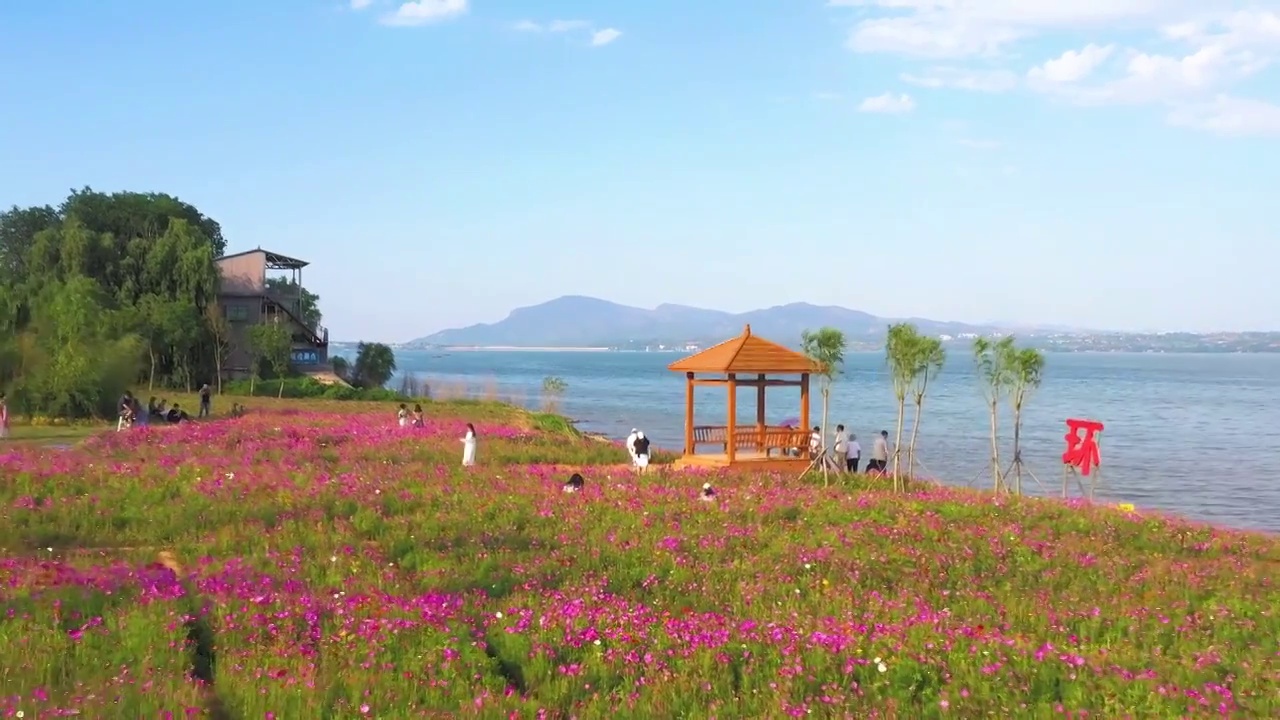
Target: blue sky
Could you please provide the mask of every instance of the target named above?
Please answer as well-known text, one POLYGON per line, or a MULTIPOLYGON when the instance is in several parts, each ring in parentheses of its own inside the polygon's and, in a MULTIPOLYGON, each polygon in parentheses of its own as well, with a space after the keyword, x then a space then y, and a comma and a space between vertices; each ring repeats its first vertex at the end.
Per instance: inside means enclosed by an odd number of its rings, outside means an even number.
POLYGON ((1280 0, 1246 4, 1205 0, 814 0, 583 2, 312 0, 160 2, 156 0, 10 0, 0 6, 0 205, 58 202, 72 186, 173 192, 221 222, 232 251, 261 246, 313 261, 305 274, 337 339, 404 340, 450 326, 502 319, 511 308, 578 293, 643 306, 672 302, 739 311, 795 301, 836 304, 884 315, 1134 329, 1280 329, 1276 192, 1280 181, 1280 0))

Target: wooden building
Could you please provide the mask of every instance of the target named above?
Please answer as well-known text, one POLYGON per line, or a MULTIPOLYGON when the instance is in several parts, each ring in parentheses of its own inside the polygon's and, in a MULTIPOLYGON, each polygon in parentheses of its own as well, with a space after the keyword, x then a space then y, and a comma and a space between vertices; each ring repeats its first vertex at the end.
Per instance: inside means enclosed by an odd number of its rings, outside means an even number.
POLYGON ((231 378, 247 377, 251 371, 252 354, 249 341, 249 331, 253 326, 278 321, 288 326, 293 342, 291 360, 296 370, 309 373, 323 373, 331 371, 328 353, 328 330, 322 326, 305 322, 302 317, 301 270, 310 263, 259 248, 218 258, 216 262, 221 276, 218 304, 230 328, 230 351, 223 371, 231 378), (267 271, 290 272, 292 293, 268 288, 267 271))
POLYGON ((810 376, 821 369, 815 362, 803 354, 752 334, 748 324, 741 335, 671 364, 668 370, 685 373, 686 387, 684 453, 676 466, 734 467, 767 470, 804 470, 809 463, 808 448, 810 433, 810 376), (695 425, 694 388, 701 385, 723 386, 727 393, 727 412, 723 424, 695 425), (768 390, 772 388, 793 388, 798 391, 799 427, 768 426, 765 419, 768 390), (756 411, 754 424, 738 424, 738 388, 755 388, 756 411), (703 446, 709 446, 707 452, 698 452, 703 446))

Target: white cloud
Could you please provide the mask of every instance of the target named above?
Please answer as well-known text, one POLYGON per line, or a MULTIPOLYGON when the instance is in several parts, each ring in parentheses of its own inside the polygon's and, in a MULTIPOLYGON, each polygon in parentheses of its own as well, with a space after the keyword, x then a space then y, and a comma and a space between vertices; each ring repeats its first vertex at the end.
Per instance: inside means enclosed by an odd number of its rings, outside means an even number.
POLYGON ((1113 45, 1102 46, 1090 44, 1079 50, 1068 50, 1056 59, 1049 60, 1040 66, 1034 67, 1028 72, 1028 78, 1034 82, 1063 83, 1074 83, 1089 77, 1104 62, 1111 56, 1115 49, 1113 45))
POLYGON ((607 45, 621 37, 622 32, 614 28, 605 28, 600 30, 593 32, 591 39, 591 45, 597 47, 607 45))
POLYGON ((1225 136, 1261 136, 1280 137, 1280 106, 1262 101, 1219 95, 1209 102, 1189 105, 1175 109, 1168 115, 1168 121, 1171 125, 1206 131, 1225 136))
POLYGON ((851 31, 846 45, 854 51, 894 53, 911 56, 939 58, 998 54, 1016 41, 1055 31, 1100 29, 1117 30, 1158 26, 1163 19, 1174 18, 1188 9, 1203 11, 1230 7, 1234 0, 828 0, 827 6, 860 8, 860 13, 875 15, 858 20, 851 31))
POLYGON ((1219 94, 1230 85, 1264 70, 1280 57, 1280 15, 1270 12, 1233 12, 1210 21, 1201 20, 1164 26, 1160 31, 1164 38, 1183 45, 1186 49, 1180 53, 1163 54, 1127 49, 1114 75, 1091 84, 1079 83, 1099 66, 1097 61, 1090 64, 1089 46, 1077 53, 1073 51, 1030 71, 1028 75, 1032 88, 1083 105, 1124 104, 1165 104, 1176 105, 1202 103, 1219 94))
POLYGON ((590 28, 591 23, 584 20, 555 20, 545 23, 541 23, 530 20, 523 20, 518 22, 513 26, 515 30, 526 32, 537 32, 562 33, 590 28))
POLYGON ((382 17, 380 21, 385 25, 398 26, 417 26, 441 21, 464 14, 468 11, 468 0, 417 0, 408 2, 404 2, 393 12, 382 17))
POLYGON ((928 88, 953 88, 992 93, 1004 92, 1015 88, 1019 81, 1016 74, 1007 70, 977 70, 949 67, 931 67, 920 74, 904 73, 900 75, 900 79, 910 84, 928 88))
POLYGON ((357 11, 366 9, 372 4, 373 0, 350 0, 349 5, 350 9, 357 11))
POLYGON ((906 94, 897 95, 887 92, 881 95, 864 99, 857 109, 861 112, 892 114, 908 113, 915 109, 916 104, 912 98, 906 94))

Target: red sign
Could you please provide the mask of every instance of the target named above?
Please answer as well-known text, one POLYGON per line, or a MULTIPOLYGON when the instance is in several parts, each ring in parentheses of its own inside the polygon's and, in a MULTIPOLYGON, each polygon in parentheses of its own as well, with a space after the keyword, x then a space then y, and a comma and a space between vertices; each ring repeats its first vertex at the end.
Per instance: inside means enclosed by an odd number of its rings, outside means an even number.
POLYGON ((1068 431, 1064 437, 1067 444, 1067 448, 1062 457, 1063 463, 1074 466, 1084 477, 1090 475, 1093 468, 1100 465, 1100 452, 1095 435, 1103 431, 1104 427, 1103 423, 1097 421, 1078 419, 1066 419, 1068 431))

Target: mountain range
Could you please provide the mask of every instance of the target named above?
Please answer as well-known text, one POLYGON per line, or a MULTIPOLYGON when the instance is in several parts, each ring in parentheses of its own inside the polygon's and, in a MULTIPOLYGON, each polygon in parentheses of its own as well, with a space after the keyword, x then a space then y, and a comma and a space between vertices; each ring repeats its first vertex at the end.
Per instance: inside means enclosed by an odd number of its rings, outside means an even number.
MULTIPOLYGON (((736 336, 750 323, 753 333, 789 345, 797 344, 803 330, 831 326, 845 332, 851 343, 882 342, 888 324, 901 320, 882 318, 865 312, 834 306, 818 306, 806 303, 794 303, 740 313, 735 313, 666 303, 649 310, 583 296, 565 296, 541 304, 515 309, 502 321, 441 331, 406 343, 410 347, 643 347, 649 345, 708 345, 736 336)), ((997 327, 906 317, 924 333, 932 335, 956 335, 993 332, 997 327)))

